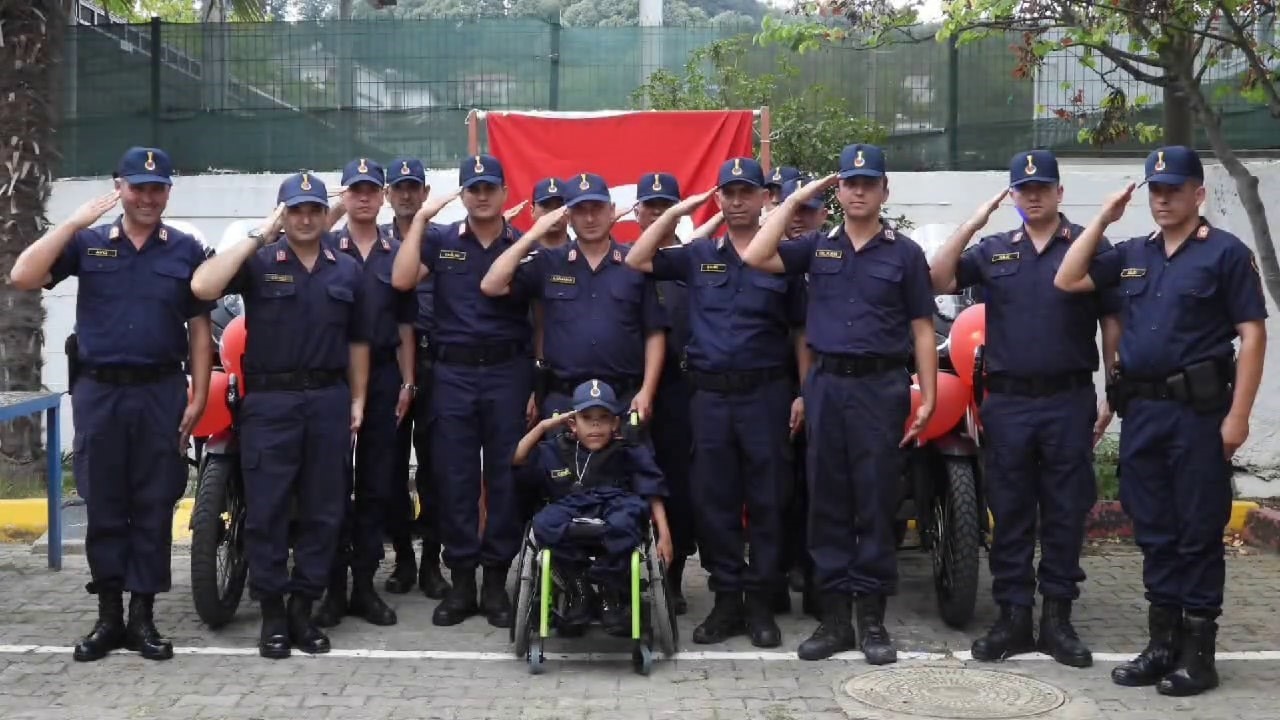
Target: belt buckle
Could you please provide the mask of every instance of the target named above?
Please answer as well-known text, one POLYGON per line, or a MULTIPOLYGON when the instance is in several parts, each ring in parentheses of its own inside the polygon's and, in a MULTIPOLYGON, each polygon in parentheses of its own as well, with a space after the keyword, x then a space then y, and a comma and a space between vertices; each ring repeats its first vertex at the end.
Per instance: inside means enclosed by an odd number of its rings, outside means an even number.
POLYGON ((430 349, 430 342, 428 337, 424 336, 419 339, 418 344, 419 349, 430 349))

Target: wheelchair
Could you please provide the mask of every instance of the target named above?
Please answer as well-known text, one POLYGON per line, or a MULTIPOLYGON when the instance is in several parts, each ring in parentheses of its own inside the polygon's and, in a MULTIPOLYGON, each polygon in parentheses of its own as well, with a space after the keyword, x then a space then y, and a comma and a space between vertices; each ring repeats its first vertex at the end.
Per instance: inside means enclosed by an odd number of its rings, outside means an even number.
MULTIPOLYGON (((545 642, 564 613, 567 603, 567 579, 553 565, 552 549, 538 546, 530 526, 525 527, 525 539, 517 559, 518 580, 513 591, 514 616, 510 634, 515 656, 526 660, 531 674, 541 674, 545 668, 545 642)), ((631 552, 629 589, 631 658, 633 670, 642 675, 650 675, 656 649, 669 658, 676 654, 678 647, 678 626, 666 579, 666 566, 656 555, 653 531, 650 526, 645 533, 645 542, 631 552)), ((605 526, 594 519, 578 518, 571 525, 566 541, 583 544, 589 548, 600 543, 605 526)))

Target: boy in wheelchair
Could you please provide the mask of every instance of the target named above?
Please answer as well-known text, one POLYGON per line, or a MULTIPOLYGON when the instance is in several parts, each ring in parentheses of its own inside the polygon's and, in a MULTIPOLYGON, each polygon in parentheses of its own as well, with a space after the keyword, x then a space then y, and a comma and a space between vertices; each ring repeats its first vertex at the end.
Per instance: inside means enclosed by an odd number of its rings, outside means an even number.
POLYGON ((629 635, 628 605, 623 600, 629 584, 629 561, 632 552, 646 541, 650 518, 656 531, 656 553, 665 562, 671 562, 672 547, 663 500, 667 493, 663 476, 656 465, 650 448, 620 437, 619 407, 614 389, 600 380, 590 380, 574 389, 572 412, 542 420, 518 444, 513 461, 524 482, 537 483, 549 502, 532 518, 531 529, 537 546, 551 549, 554 564, 567 582, 567 604, 559 630, 562 635, 581 634, 592 618, 592 582, 600 587, 603 595, 602 625, 609 635, 629 635), (557 432, 564 425, 568 432, 557 432))

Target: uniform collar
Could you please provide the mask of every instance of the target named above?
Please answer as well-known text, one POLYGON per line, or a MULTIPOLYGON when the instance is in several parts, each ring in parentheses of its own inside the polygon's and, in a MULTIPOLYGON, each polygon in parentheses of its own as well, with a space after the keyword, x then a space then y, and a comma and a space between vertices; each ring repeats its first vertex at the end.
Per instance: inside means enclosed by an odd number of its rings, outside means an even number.
MULTIPOLYGON (((882 221, 880 231, 868 241, 868 245, 878 239, 882 239, 889 242, 896 242, 897 238, 897 232, 882 221)), ((836 240, 843 238, 851 243, 851 239, 847 235, 843 222, 842 222, 831 229, 827 234, 828 239, 836 240)))
MULTIPOLYGON (((283 238, 267 245, 264 249, 271 250, 273 259, 276 264, 283 264, 289 262, 290 259, 297 259, 296 254, 289 245, 286 239, 283 238)), ((336 255, 333 250, 324 243, 322 238, 320 242, 320 257, 324 258, 329 264, 336 264, 337 260, 336 255)))
MULTIPOLYGON (((612 262, 613 264, 620 265, 624 263, 624 259, 622 251, 615 239, 611 236, 609 241, 610 247, 603 260, 605 262, 612 262)), ((566 246, 568 250, 567 261, 571 263, 576 262, 580 254, 577 240, 576 239, 569 242, 566 246)))
MULTIPOLYGON (((123 215, 121 215, 112 224, 108 233, 108 240, 113 242, 118 241, 127 237, 123 227, 123 215)), ((160 222, 153 230, 147 241, 143 246, 145 247, 153 239, 166 244, 169 238, 169 228, 160 222)))
MULTIPOLYGON (((1206 241, 1212 233, 1213 227, 1205 217, 1201 216, 1196 230, 1192 232, 1189 239, 1195 239, 1199 241, 1206 241)), ((1158 229, 1150 234, 1146 239, 1146 243, 1153 244, 1162 239, 1162 231, 1158 229)))
MULTIPOLYGON (((503 228, 496 240, 503 242, 509 242, 513 240, 512 226, 504 220, 503 224, 503 228)), ((474 238, 474 234, 470 228, 468 220, 466 219, 459 221, 458 232, 459 237, 464 237, 469 236, 474 238)))
MULTIPOLYGON (((1059 223, 1051 238, 1051 242, 1055 240, 1062 240, 1069 243, 1074 239, 1074 235, 1071 224, 1067 218, 1062 213, 1058 213, 1059 223)), ((1011 242, 1016 244, 1020 242, 1025 238, 1029 237, 1029 233, 1024 225, 1010 235, 1011 242)))
MULTIPOLYGON (((348 229, 345 225, 337 234, 337 244, 340 251, 350 254, 358 254, 359 250, 348 229)), ((391 239, 392 231, 384 226, 377 227, 378 237, 371 251, 379 251, 388 253, 392 251, 391 239)))

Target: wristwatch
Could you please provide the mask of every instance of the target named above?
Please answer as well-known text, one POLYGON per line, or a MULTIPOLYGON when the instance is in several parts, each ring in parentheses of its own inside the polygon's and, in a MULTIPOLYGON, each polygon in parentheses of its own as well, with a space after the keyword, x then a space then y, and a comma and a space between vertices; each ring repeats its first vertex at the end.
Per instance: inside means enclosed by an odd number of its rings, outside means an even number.
POLYGON ((408 383, 400 385, 400 390, 409 390, 412 396, 416 396, 417 386, 413 384, 406 384, 408 383))
POLYGON ((260 229, 255 229, 247 232, 247 237, 255 241, 260 246, 264 245, 267 239, 260 229))

